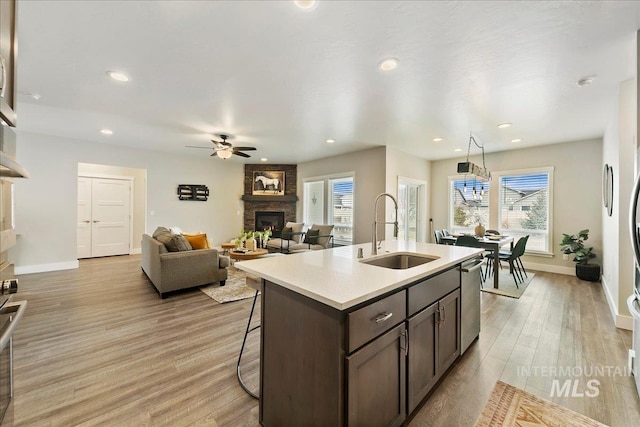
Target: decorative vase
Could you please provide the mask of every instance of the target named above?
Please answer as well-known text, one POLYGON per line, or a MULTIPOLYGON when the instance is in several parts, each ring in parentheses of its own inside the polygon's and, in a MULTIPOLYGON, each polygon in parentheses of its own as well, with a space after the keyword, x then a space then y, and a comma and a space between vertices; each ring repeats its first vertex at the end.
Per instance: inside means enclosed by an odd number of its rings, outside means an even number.
POLYGON ((251 251, 255 250, 256 246, 256 240, 253 238, 248 238, 247 240, 246 238, 245 245, 246 249, 251 251))
POLYGON ((596 282, 600 280, 600 265, 596 264, 576 264, 576 275, 579 279, 587 281, 596 282))
POLYGON ((486 231, 485 227, 481 224, 478 224, 475 228, 475 235, 478 236, 484 236, 486 231))

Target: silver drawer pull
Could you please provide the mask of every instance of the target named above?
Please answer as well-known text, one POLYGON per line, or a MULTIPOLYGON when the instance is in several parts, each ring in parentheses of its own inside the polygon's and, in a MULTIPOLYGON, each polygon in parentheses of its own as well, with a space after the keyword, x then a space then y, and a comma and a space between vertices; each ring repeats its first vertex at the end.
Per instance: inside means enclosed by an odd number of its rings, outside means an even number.
POLYGON ((376 323, 380 323, 385 321, 391 318, 393 314, 394 313, 385 313, 387 312, 379 314, 377 317, 374 318, 374 319, 376 323))

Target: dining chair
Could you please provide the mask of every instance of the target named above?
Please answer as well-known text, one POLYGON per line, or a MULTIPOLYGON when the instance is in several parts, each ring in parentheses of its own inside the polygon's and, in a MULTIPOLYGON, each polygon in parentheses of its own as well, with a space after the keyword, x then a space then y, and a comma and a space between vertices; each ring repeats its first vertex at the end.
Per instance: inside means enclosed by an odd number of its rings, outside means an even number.
MULTIPOLYGON (((455 246, 461 246, 478 248, 482 247, 474 236, 463 235, 456 238, 455 246)), ((487 271, 485 267, 485 271, 481 273, 481 287, 484 282, 487 275, 487 271)), ((483 259, 485 258, 484 253, 479 255, 479 258, 483 259)))
POLYGON ((528 241, 529 235, 521 237, 516 243, 512 251, 503 251, 499 252, 499 259, 502 263, 504 261, 509 263, 510 272, 513 276, 517 288, 519 288, 518 283, 518 279, 522 283, 527 275, 520 257, 525 253, 527 241, 528 241))
POLYGON ((443 236, 449 236, 453 235, 448 231, 450 230, 444 229, 442 229, 442 232, 443 236))
POLYGON ((443 234, 441 230, 434 230, 434 236, 436 244, 442 244, 442 240, 443 234))

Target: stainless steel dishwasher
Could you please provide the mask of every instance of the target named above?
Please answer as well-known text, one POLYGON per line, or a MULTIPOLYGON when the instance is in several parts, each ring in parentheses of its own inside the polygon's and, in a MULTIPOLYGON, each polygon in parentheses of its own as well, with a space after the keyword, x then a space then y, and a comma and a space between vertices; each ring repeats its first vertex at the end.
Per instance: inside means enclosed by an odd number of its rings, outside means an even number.
POLYGON ((462 264, 461 269, 461 353, 462 355, 475 339, 479 336, 480 330, 480 309, 481 275, 482 260, 478 259, 472 259, 462 264))

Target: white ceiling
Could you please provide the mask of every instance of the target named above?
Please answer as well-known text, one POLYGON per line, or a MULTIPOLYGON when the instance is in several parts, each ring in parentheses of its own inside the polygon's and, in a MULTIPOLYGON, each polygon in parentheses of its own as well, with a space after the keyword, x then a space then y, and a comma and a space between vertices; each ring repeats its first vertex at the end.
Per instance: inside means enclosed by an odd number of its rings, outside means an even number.
POLYGON ((320 1, 312 11, 301 10, 291 1, 19 1, 18 129, 98 143, 106 143, 206 157, 209 151, 184 148, 188 145, 208 146, 213 134, 230 133, 235 144, 258 147, 249 160, 234 156, 231 161, 253 163, 266 156, 270 163, 296 163, 385 144, 429 160, 465 156, 470 132, 489 152, 538 145, 601 137, 616 105, 618 83, 635 76, 635 34, 640 25, 640 1, 581 2, 577 1, 548 2, 320 1), (385 57, 398 57, 400 66, 392 72, 381 72, 376 64, 385 57), (106 70, 122 71, 132 77, 129 83, 117 83, 106 76, 106 70), (579 88, 575 81, 586 76, 598 76, 590 87, 579 88), (102 127, 114 130, 109 138, 98 133, 102 127), (509 129, 497 129, 497 123, 513 122, 509 129), (34 100, 25 93, 39 93, 41 100, 34 100), (446 139, 438 144, 432 141, 437 135, 446 139))

